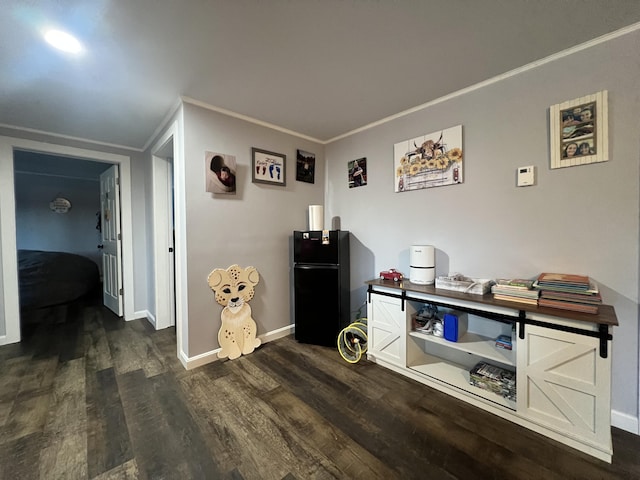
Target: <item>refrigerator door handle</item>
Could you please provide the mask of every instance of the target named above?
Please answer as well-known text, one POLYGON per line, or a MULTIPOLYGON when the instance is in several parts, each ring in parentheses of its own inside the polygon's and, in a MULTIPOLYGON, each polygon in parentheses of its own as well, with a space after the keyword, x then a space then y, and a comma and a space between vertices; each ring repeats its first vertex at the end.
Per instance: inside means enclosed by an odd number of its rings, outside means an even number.
POLYGON ((301 269, 338 269, 340 265, 336 264, 296 264, 295 263, 294 268, 301 269))

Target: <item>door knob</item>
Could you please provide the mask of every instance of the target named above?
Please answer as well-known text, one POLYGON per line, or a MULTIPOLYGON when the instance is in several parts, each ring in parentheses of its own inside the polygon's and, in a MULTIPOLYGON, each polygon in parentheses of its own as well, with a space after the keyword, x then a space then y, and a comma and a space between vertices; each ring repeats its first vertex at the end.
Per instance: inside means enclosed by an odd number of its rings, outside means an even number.
POLYGON ((103 249, 104 247, 104 245, 102 244, 98 245, 97 246, 98 249, 103 249))

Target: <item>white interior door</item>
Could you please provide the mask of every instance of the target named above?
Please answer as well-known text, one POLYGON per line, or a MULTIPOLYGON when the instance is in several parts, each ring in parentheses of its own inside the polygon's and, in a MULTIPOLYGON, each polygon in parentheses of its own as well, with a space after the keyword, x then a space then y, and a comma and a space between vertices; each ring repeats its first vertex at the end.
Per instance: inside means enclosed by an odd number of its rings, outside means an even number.
POLYGON ((174 223, 173 194, 173 184, 172 161, 168 161, 168 180, 167 184, 168 206, 169 230, 168 236, 169 238, 169 246, 168 250, 169 260, 169 273, 168 277, 169 285, 169 326, 175 326, 175 258, 174 254, 175 250, 175 234, 174 223))
POLYGON ((103 278, 103 304, 121 318, 123 314, 123 300, 121 263, 122 259, 120 221, 120 199, 118 165, 116 164, 100 175, 101 223, 103 278))
POLYGON ((156 329, 163 329, 175 325, 176 321, 175 282, 175 246, 173 211, 173 159, 165 154, 172 153, 173 148, 171 140, 161 148, 153 157, 153 227, 155 298, 155 306, 154 317, 152 321, 156 329))

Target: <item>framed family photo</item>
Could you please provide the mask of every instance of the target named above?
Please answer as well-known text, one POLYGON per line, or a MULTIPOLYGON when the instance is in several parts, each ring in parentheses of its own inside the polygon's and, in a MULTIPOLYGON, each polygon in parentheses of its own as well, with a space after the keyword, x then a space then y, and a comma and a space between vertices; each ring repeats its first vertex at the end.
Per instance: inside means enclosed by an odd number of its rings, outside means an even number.
POLYGON ((259 149, 257 148, 252 148, 252 183, 262 183, 282 186, 286 186, 286 155, 259 149))
POLYGON ((559 104, 550 107, 550 152, 551 168, 553 169, 608 161, 608 127, 607 90, 591 95, 581 97, 559 104))

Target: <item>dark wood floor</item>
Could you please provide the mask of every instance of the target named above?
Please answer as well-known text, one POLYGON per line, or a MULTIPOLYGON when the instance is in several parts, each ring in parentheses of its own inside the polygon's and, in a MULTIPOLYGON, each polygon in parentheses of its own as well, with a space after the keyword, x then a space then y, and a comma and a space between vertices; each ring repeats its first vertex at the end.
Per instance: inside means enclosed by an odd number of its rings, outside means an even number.
POLYGON ((334 349, 300 344, 288 337, 263 345, 249 356, 185 371, 176 357, 175 334, 171 329, 154 332, 145 320, 125 322, 89 300, 45 310, 29 317, 40 322, 25 326, 23 343, 0 347, 0 479, 302 479, 349 478, 378 479, 640 479, 640 437, 613 428, 614 456, 611 466, 366 361, 353 365, 345 363, 334 349))

